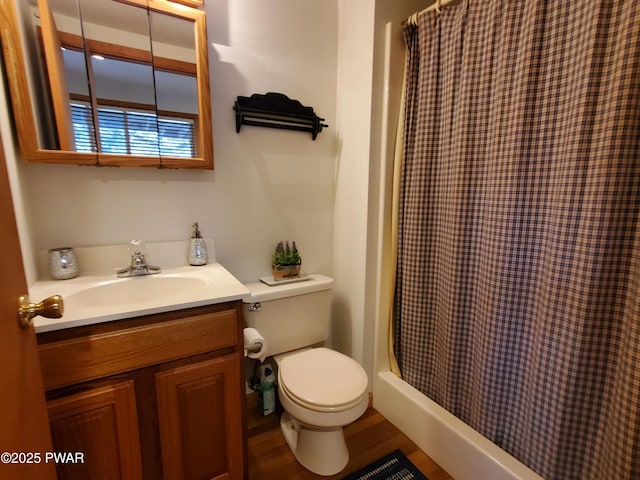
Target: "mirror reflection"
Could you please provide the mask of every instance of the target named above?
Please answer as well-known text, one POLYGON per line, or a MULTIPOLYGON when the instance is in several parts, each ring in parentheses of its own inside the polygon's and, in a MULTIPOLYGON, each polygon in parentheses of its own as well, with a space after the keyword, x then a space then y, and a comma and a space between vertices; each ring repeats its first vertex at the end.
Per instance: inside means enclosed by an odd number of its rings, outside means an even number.
POLYGON ((89 154, 124 155, 178 159, 205 157, 212 149, 205 139, 210 133, 210 110, 208 106, 208 72, 198 45, 206 35, 203 12, 188 13, 189 9, 154 0, 33 0, 34 6, 33 17, 48 83, 48 101, 44 102, 53 115, 52 129, 44 121, 39 127, 39 149, 71 151, 89 154))
POLYGON ((192 156, 197 149, 198 109, 198 92, 196 78, 196 48, 192 22, 185 19, 166 15, 151 10, 149 14, 154 64, 154 79, 160 143, 160 155, 192 156))
POLYGON ((50 87, 51 102, 55 123, 54 133, 58 135, 54 139, 56 146, 63 150, 75 150, 74 133, 68 82, 70 78, 77 84, 77 88, 82 89, 88 92, 88 75, 85 62, 82 41, 82 27, 80 13, 76 0, 52 0, 50 5, 44 0, 38 0, 37 8, 33 17, 36 22, 36 38, 41 38, 41 48, 44 54, 50 87), (72 78, 68 74, 64 53, 68 48, 70 52, 66 59, 75 63, 72 78), (37 24, 38 18, 41 24, 37 24))

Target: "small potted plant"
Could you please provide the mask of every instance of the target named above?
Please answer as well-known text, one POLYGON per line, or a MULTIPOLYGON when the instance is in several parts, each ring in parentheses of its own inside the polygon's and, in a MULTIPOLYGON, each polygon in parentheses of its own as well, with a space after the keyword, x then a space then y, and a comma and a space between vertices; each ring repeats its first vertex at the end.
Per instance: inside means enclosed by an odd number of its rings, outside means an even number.
POLYGON ((272 256, 272 270, 274 280, 278 281, 291 279, 299 277, 300 275, 301 258, 295 242, 294 240, 290 246, 289 241, 280 241, 277 245, 274 253, 272 256))

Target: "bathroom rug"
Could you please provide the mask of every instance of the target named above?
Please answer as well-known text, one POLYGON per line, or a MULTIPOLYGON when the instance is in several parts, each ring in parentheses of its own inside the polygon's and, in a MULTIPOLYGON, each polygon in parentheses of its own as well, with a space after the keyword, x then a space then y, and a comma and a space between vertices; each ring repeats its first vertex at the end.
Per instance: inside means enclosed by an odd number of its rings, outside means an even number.
POLYGON ((345 476, 342 480, 416 480, 429 480, 417 468, 399 449, 375 461, 363 468, 349 475, 345 476))

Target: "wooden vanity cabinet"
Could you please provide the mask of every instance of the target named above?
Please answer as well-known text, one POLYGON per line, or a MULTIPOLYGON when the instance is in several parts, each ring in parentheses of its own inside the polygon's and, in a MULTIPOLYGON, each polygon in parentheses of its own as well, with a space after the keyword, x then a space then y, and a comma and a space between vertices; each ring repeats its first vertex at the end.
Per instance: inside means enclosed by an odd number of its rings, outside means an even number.
POLYGON ((50 425, 54 449, 61 457, 60 463, 56 462, 58 479, 73 478, 106 478, 137 479, 142 478, 142 466, 140 454, 140 440, 137 420, 134 384, 132 381, 123 381, 116 384, 91 388, 75 394, 65 395, 48 402, 50 425))
POLYGON ((57 463, 58 479, 195 479, 238 480, 246 477, 245 397, 241 371, 243 348, 241 302, 232 302, 38 334, 38 345, 47 397, 54 451, 75 453, 74 462, 57 463))

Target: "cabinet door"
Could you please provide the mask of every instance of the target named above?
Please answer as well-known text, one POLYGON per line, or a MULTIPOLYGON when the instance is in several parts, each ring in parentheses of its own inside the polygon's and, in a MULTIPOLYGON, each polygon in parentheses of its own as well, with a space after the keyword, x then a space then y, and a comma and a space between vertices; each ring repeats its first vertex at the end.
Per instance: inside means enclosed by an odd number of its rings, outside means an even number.
POLYGON ((227 479, 243 479, 243 455, 240 362, 237 353, 180 367, 156 374, 156 382, 164 480, 227 479))
POLYGON ((133 381, 126 381, 113 385, 99 387, 53 400, 48 402, 48 407, 54 451, 62 455, 56 465, 59 480, 74 479, 131 479, 139 480, 142 476, 139 435, 134 386, 133 381))

